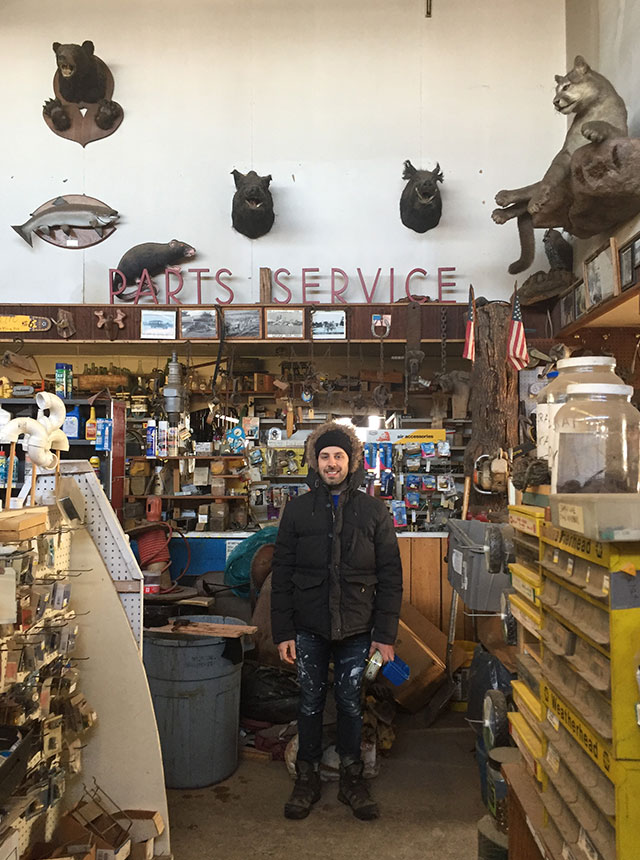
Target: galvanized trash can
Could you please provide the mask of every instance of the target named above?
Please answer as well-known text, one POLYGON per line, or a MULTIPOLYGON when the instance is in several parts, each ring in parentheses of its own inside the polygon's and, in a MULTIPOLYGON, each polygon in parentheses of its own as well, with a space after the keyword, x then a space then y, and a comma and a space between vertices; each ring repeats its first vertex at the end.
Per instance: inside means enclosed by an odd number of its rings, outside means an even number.
POLYGON ((490 524, 476 520, 462 521, 449 519, 447 526, 449 531, 448 570, 448 580, 468 608, 474 611, 500 613, 500 600, 503 589, 510 587, 511 581, 508 569, 494 574, 488 572, 486 554, 488 550, 485 533, 490 524))
MULTIPOLYGON (((235 771, 238 761, 239 710, 243 655, 243 638, 145 633, 143 655, 160 737, 166 787, 180 789, 205 787, 225 779, 235 771)), ((244 624, 242 620, 227 616, 193 615, 180 618, 200 623, 244 624)))

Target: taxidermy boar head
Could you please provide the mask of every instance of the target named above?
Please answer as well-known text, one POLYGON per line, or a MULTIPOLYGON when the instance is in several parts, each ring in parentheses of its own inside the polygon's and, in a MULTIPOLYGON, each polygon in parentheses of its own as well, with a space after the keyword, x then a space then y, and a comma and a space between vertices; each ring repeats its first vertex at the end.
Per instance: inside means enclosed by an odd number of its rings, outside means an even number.
POLYGON ((232 172, 237 190, 233 198, 232 209, 232 224, 237 231, 252 239, 258 238, 269 232, 274 222, 273 199, 268 187, 272 179, 271 175, 262 177, 252 170, 245 175, 234 169, 232 172))
POLYGON ((400 204, 401 221, 407 227, 419 233, 423 233, 437 226, 441 217, 442 203, 437 183, 443 181, 443 176, 438 163, 433 171, 416 169, 408 159, 404 163, 403 179, 408 180, 401 197, 400 204))

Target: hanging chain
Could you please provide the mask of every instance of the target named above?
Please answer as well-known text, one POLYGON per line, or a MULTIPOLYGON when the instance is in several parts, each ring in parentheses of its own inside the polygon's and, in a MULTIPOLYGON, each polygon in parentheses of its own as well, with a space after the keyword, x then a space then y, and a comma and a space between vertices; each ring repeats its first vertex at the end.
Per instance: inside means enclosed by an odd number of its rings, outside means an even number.
POLYGON ((447 336, 447 310, 445 306, 442 305, 440 315, 441 350, 441 372, 446 374, 447 358, 446 350, 447 336))
POLYGON ((382 386, 384 379, 384 335, 379 337, 380 345, 380 351, 379 374, 379 381, 382 386))

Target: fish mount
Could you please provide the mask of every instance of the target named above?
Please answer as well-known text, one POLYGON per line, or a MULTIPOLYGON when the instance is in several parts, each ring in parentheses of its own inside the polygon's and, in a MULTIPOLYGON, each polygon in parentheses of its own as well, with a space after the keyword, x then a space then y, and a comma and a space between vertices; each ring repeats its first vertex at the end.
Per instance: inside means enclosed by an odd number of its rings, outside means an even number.
POLYGON ((28 245, 33 246, 33 235, 37 236, 47 243, 66 249, 82 249, 96 245, 108 238, 116 229, 115 224, 119 216, 118 212, 99 200, 83 195, 71 195, 57 197, 48 201, 36 209, 28 220, 21 225, 11 226, 28 245))
POLYGON ((95 55, 93 42, 86 40, 82 45, 53 43, 52 47, 56 57, 57 68, 53 81, 55 98, 46 100, 43 107, 43 118, 48 126, 56 135, 76 142, 85 147, 88 143, 111 136, 121 124, 124 117, 123 108, 112 99, 114 88, 113 76, 107 65, 95 55))

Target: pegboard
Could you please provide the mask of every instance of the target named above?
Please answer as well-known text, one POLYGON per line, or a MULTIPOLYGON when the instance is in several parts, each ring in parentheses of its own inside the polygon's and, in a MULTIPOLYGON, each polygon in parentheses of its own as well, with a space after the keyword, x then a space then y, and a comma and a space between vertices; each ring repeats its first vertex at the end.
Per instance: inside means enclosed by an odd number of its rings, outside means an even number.
MULTIPOLYGON (((113 581, 123 581, 138 582, 140 591, 119 595, 119 596, 139 648, 142 648, 143 577, 130 545, 93 469, 88 461, 60 461, 60 476, 72 478, 79 487, 85 502, 85 523, 113 581)), ((55 475, 51 473, 37 473, 36 499, 55 493, 55 475)))

